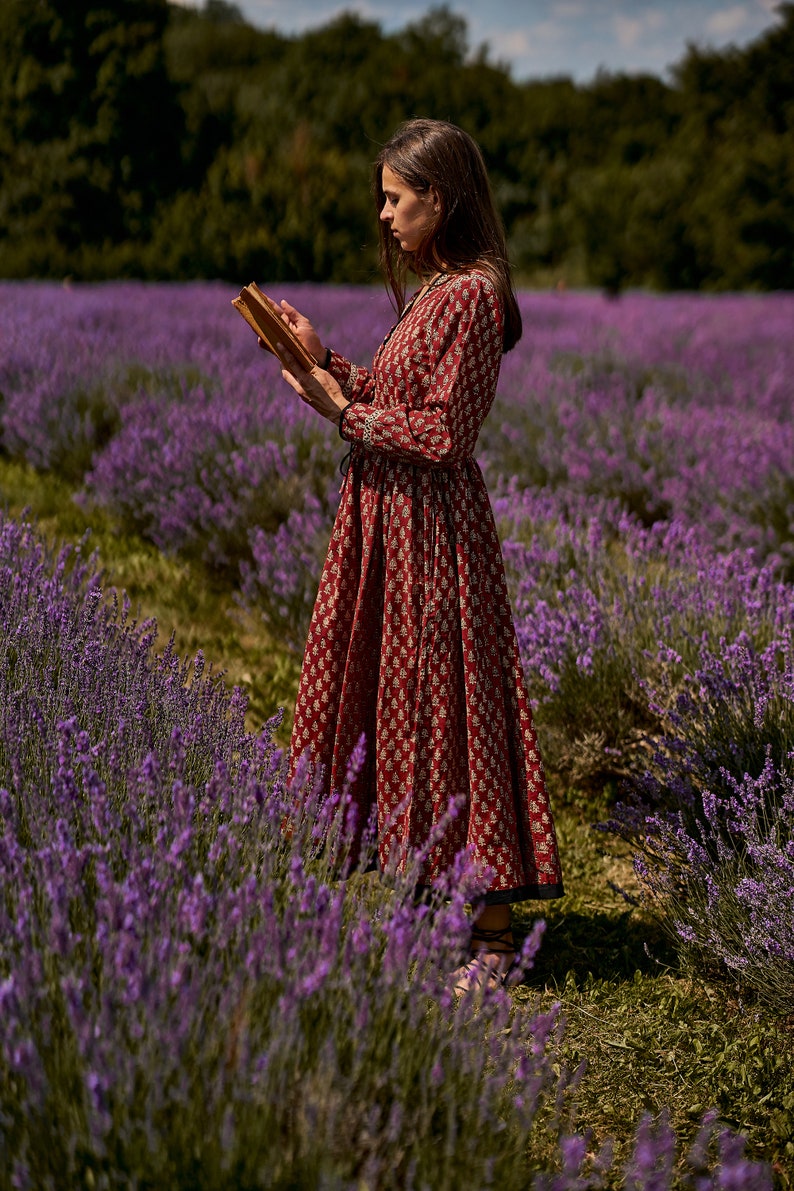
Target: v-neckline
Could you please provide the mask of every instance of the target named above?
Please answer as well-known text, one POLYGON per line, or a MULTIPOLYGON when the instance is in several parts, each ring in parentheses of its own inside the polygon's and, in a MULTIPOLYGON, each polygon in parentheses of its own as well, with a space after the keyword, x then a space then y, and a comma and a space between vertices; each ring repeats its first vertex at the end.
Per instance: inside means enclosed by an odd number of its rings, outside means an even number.
POLYGON ((377 353, 378 357, 394 333, 418 302, 429 293, 451 277, 446 273, 440 273, 433 278, 406 303, 397 320, 388 332, 379 346, 377 353))
POLYGON ((437 273, 412 297, 403 309, 398 319, 398 324, 418 302, 441 283, 449 278, 449 274, 443 273, 437 273))

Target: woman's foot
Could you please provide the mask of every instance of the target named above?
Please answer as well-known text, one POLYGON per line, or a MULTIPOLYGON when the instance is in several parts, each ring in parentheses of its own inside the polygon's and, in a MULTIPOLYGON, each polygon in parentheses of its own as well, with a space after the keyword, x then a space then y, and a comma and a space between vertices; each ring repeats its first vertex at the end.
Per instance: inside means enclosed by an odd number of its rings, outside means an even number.
POLYGON ((454 991, 461 994, 473 987, 480 988, 487 984, 504 986, 505 981, 515 962, 515 947, 510 922, 509 907, 487 907, 474 924, 470 943, 471 959, 455 971, 454 991))

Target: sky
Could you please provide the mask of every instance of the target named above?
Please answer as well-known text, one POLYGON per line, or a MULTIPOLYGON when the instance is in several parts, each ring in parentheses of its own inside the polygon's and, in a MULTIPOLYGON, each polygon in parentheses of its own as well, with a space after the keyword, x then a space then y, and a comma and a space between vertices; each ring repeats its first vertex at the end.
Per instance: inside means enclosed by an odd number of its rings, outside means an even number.
MULTIPOLYGON (((508 64, 517 80, 563 74, 587 83, 600 68, 631 73, 650 72, 665 78, 667 68, 681 59, 689 42, 721 49, 729 44, 743 45, 776 23, 777 0, 746 0, 738 4, 727 0, 448 0, 447 7, 467 20, 471 49, 487 42, 491 59, 508 64)), ((391 32, 421 17, 433 6, 431 0, 348 0, 234 0, 246 19, 260 28, 273 28, 284 33, 297 33, 327 23, 342 11, 353 12, 391 32)), ((198 0, 177 0, 197 6, 198 0)))

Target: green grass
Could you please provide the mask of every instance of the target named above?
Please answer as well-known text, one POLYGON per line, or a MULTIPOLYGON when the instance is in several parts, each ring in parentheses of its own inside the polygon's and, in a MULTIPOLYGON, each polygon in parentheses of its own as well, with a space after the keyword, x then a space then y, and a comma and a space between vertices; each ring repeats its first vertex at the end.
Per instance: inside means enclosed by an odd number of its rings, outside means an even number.
MULTIPOLYGON (((567 892, 560 902, 523 904, 516 913, 517 926, 527 928, 536 917, 544 916, 548 927, 536 967, 515 995, 517 1005, 561 1001, 567 1023, 563 1060, 573 1069, 584 1059, 587 1065, 577 1093, 578 1123, 591 1129, 598 1144, 612 1135, 623 1158, 640 1114, 666 1109, 683 1142, 691 1142, 703 1111, 716 1106, 723 1121, 747 1134, 751 1156, 773 1162, 780 1188, 794 1188, 794 1020, 779 1020, 753 1004, 741 1004, 730 986, 705 984, 680 971, 667 938, 646 912, 627 902, 614 887, 636 892, 630 858, 625 844, 592 830, 591 824, 606 816, 607 798, 592 802, 581 796, 558 799, 557 821, 567 892)), ((26 510, 52 542, 76 541, 89 531, 89 543, 98 550, 106 585, 126 590, 140 618, 156 617, 161 648, 173 632, 178 653, 191 656, 199 649, 228 683, 242 686, 250 697, 250 727, 256 728, 282 705, 288 713, 280 738, 286 742, 298 671, 298 661, 282 649, 255 617, 244 614, 220 579, 202 567, 162 555, 143 539, 122 533, 105 514, 86 514, 75 504, 71 487, 51 475, 41 476, 26 466, 0 459, 0 504, 15 516, 26 510)))
POLYGON ((591 824, 605 816, 607 804, 587 806, 575 799, 557 806, 556 819, 567 891, 565 899, 535 907, 530 902, 519 908, 518 921, 527 926, 541 912, 548 926, 535 970, 515 995, 520 1004, 561 1002, 567 1025, 562 1056, 572 1070, 585 1060, 586 1069, 577 1093, 578 1121, 593 1130, 595 1143, 615 1137, 617 1153, 625 1159, 630 1131, 644 1111, 657 1115, 665 1107, 681 1139, 693 1140, 702 1113, 716 1106, 721 1120, 747 1135, 750 1154, 773 1163, 782 1189, 794 1186, 794 1020, 778 1020, 756 1005, 740 1003, 730 986, 706 984, 679 970, 669 940, 647 913, 630 905, 612 886, 637 892, 627 846, 592 829, 591 824))

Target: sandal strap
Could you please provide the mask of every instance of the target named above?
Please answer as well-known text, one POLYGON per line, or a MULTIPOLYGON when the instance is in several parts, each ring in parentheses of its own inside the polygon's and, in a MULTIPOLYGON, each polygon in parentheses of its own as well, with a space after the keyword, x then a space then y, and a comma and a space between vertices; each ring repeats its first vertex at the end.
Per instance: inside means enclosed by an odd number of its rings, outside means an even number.
POLYGON ((511 928, 495 929, 484 928, 474 925, 472 928, 471 941, 485 943, 501 943, 505 945, 506 949, 514 950, 514 943, 511 928))
POLYGON ((502 969, 492 964, 484 964, 475 955, 460 973, 459 977, 454 986, 454 991, 459 994, 467 992, 472 984, 484 980, 507 991, 516 981, 516 973, 520 973, 519 980, 523 975, 523 971, 517 961, 513 960, 506 968, 502 969))

